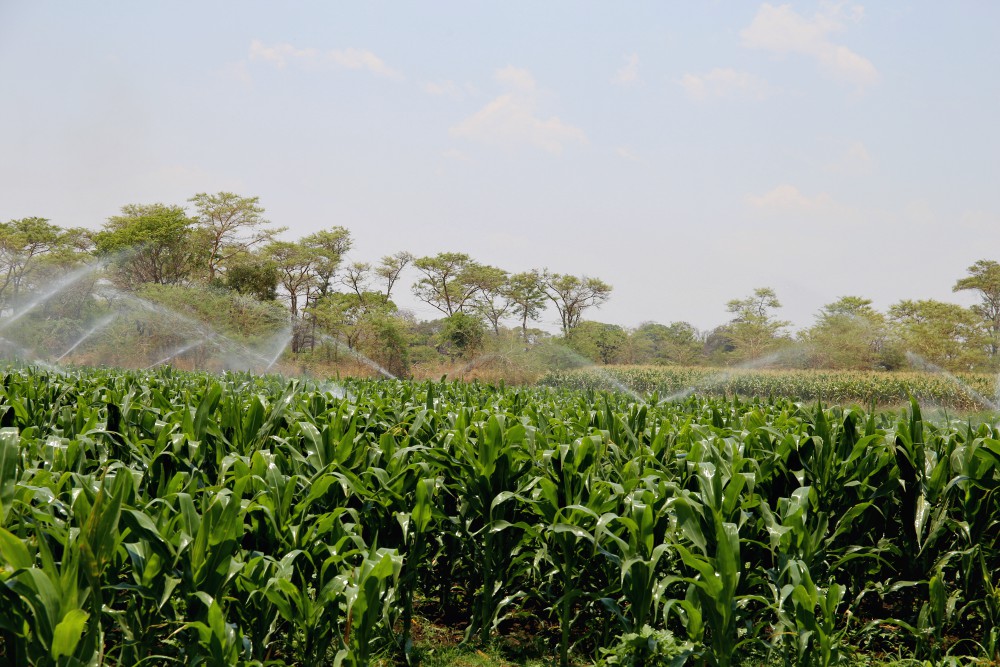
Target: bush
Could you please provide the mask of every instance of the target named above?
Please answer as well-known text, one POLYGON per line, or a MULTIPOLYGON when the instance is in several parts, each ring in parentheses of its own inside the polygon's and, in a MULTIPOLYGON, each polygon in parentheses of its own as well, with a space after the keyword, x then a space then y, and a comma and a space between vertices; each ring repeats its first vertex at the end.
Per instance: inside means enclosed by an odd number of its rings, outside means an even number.
POLYGON ((690 642, 678 640, 669 630, 656 630, 644 625, 639 632, 626 634, 620 637, 616 645, 608 649, 601 649, 604 656, 597 664, 602 667, 606 666, 645 667, 657 667, 661 666, 678 667, 685 664, 694 653, 694 645, 690 642))

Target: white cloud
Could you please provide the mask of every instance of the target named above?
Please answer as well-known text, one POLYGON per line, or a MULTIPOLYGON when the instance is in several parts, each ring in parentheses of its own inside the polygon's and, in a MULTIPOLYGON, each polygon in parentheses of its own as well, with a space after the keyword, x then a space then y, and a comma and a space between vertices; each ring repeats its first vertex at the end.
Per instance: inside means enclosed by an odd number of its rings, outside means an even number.
POLYGON ((858 174, 870 172, 874 161, 867 147, 862 141, 857 140, 852 142, 843 152, 839 158, 827 167, 832 171, 837 172, 858 174))
POLYGON ((759 100, 763 99, 770 94, 770 87, 766 81, 751 73, 736 70, 729 68, 715 68, 707 73, 699 75, 689 73, 684 75, 679 82, 689 97, 699 101, 715 98, 722 99, 736 97, 748 97, 759 100))
POLYGON ((265 46, 261 41, 254 39, 251 43, 249 55, 251 60, 262 60, 271 63, 280 68, 284 68, 289 59, 315 60, 318 55, 318 51, 314 49, 296 49, 291 44, 281 43, 271 46, 265 46))
POLYGON ((879 76, 878 71, 869 60, 845 46, 831 41, 831 35, 843 29, 844 20, 859 21, 863 16, 863 7, 856 5, 846 9, 843 3, 827 6, 825 10, 809 18, 800 15, 788 4, 776 6, 764 2, 759 9, 750 25, 740 33, 745 47, 781 54, 793 53, 816 58, 820 64, 836 78, 861 88, 877 83, 879 76))
POLYGON ((448 80, 432 82, 424 82, 423 91, 431 95, 450 96, 456 96, 460 95, 460 89, 454 81, 448 80))
POLYGON ((631 85, 639 82, 639 72, 638 74, 639 58, 636 52, 626 56, 625 64, 617 70, 612 82, 622 85, 631 85))
POLYGON ((509 66, 496 71, 494 79, 510 91, 495 98, 481 109, 449 130, 452 136, 494 145, 507 146, 527 144, 558 155, 567 144, 587 144, 587 138, 582 129, 564 122, 556 116, 542 117, 537 111, 539 96, 536 82, 530 71, 509 66))
POLYGON ((755 210, 765 213, 813 213, 827 210, 832 207, 833 201, 827 194, 821 193, 813 197, 806 196, 795 187, 788 184, 783 184, 762 195, 749 195, 746 199, 747 203, 755 210))
POLYGON ((498 82, 519 90, 527 92, 534 91, 536 87, 536 82, 532 74, 527 69, 516 68, 512 66, 507 66, 496 71, 495 78, 498 82))
POLYGON ((351 48, 322 51, 314 48, 299 49, 288 43, 267 45, 256 39, 251 42, 249 57, 251 61, 258 60, 270 63, 281 69, 292 63, 309 68, 324 68, 354 70, 365 70, 373 74, 389 78, 401 78, 400 73, 387 66, 382 59, 370 51, 362 49, 351 48))
POLYGON ((615 149, 616 155, 622 159, 636 162, 640 160, 639 156, 630 148, 626 146, 620 146, 615 149))
POLYGON ((461 84, 452 80, 438 80, 434 81, 426 81, 421 86, 422 90, 429 95, 439 97, 446 97, 455 100, 463 100, 467 98, 477 96, 478 92, 475 87, 469 83, 461 84))

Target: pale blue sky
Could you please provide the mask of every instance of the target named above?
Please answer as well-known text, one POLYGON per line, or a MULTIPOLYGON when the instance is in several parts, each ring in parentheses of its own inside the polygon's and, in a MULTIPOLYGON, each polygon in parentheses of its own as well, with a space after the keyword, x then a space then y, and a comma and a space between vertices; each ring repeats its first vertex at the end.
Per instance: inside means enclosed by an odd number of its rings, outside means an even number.
MULTIPOLYGON (((0 220, 39 214, 59 224, 97 227, 125 203, 182 203, 195 192, 227 190, 260 197, 270 219, 296 237, 334 224, 348 227, 356 238, 352 259, 369 260, 403 249, 419 254, 464 250, 483 262, 514 270, 536 268, 598 276, 614 285, 614 297, 593 318, 633 326, 644 320, 686 320, 704 329, 726 321, 725 302, 771 285, 785 304, 781 315, 803 327, 822 305, 848 293, 867 296, 883 309, 902 298, 936 298, 971 304, 971 296, 951 294, 951 286, 977 258, 1000 259, 1000 39, 1000 4, 986 1, 845 3, 829 2, 447 2, 420 3, 242 2, 0 2, 0 220)), ((400 298, 424 319, 435 311, 400 298)))

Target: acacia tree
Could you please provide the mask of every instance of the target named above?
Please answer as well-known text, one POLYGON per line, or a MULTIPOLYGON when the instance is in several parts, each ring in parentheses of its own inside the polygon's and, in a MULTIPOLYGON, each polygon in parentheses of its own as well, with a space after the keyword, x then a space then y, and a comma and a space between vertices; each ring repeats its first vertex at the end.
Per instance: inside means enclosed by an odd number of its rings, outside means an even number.
POLYGON ((800 334, 802 341, 808 344, 809 365, 816 367, 845 369, 850 368, 873 368, 877 366, 889 367, 898 364, 887 355, 888 325, 885 317, 873 308, 871 300, 855 296, 845 296, 823 307, 817 315, 815 324, 800 334))
POLYGON ((635 363, 675 363, 683 365, 691 365, 699 361, 704 352, 704 343, 702 335, 694 326, 686 322, 673 322, 669 326, 653 322, 643 322, 630 336, 634 349, 635 363))
POLYGON ((918 363, 922 361, 931 363, 953 371, 966 371, 981 366, 986 360, 989 347, 989 338, 981 315, 971 309, 954 304, 932 300, 903 300, 889 308, 889 316, 897 328, 898 333, 907 352, 914 354, 918 363))
POLYGON ((228 260, 269 242, 284 229, 268 227, 269 223, 263 216, 264 208, 259 205, 259 197, 243 197, 227 191, 214 194, 200 193, 189 199, 195 206, 197 227, 205 235, 207 248, 206 267, 209 281, 215 279, 228 260))
POLYGON ((143 284, 179 284, 188 279, 202 254, 198 244, 193 241, 193 221, 186 214, 183 207, 158 203, 149 205, 129 204, 122 207, 120 215, 109 217, 102 230, 93 236, 97 254, 111 258, 118 281, 128 289, 134 289, 143 284))
POLYGON ((62 250, 71 250, 78 245, 76 240, 81 230, 64 230, 50 223, 48 219, 37 217, 29 217, 0 223, 0 305, 16 302, 22 289, 29 287, 30 274, 43 258, 56 254, 62 250))
POLYGON ((510 304, 510 313, 521 322, 521 331, 522 339, 527 339, 528 322, 537 320, 544 309, 548 298, 544 288, 543 277, 539 271, 529 271, 511 275, 508 281, 506 297, 510 304))
POLYGON ((480 286, 473 299, 473 310, 490 324, 495 334, 500 335, 500 321, 512 312, 513 304, 509 298, 509 274, 505 271, 496 267, 484 266, 476 270, 476 283, 480 286))
POLYGON ((309 289, 315 285, 314 269, 317 257, 314 251, 301 243, 282 241, 275 241, 267 246, 265 254, 278 273, 278 283, 289 303, 293 334, 291 346, 293 352, 301 351, 304 343, 305 333, 301 320, 301 306, 307 305, 309 289))
POLYGON ((372 268, 369 263, 361 262, 354 262, 344 267, 341 283, 349 289, 358 299, 363 304, 366 295, 370 290, 370 276, 372 268))
POLYGON ((350 249, 353 243, 348 230, 340 226, 336 226, 326 230, 319 231, 300 240, 303 246, 313 251, 316 256, 313 269, 316 276, 315 287, 318 295, 323 296, 332 290, 333 279, 341 265, 344 256, 350 249))
POLYGON ((609 364, 615 362, 621 350, 627 345, 628 335, 621 326, 592 321, 584 321, 574 328, 568 340, 571 347, 589 359, 598 360, 603 364, 609 364))
POLYGON ((376 266, 363 262, 354 262, 344 268, 341 283, 349 289, 358 299, 362 306, 370 301, 377 304, 390 301, 393 289, 407 265, 413 261, 413 257, 409 252, 402 251, 391 255, 384 256, 376 266), (380 281, 381 285, 376 291, 372 291, 371 283, 375 280, 380 281))
POLYGON ((548 299, 554 304, 560 316, 563 334, 568 336, 580 322, 584 312, 591 307, 599 307, 610 298, 612 287, 598 278, 558 274, 545 272, 542 278, 542 286, 548 299))
POLYGON ((468 254, 445 252, 432 257, 422 257, 414 260, 413 265, 423 275, 413 286, 414 295, 449 317, 457 312, 463 312, 480 288, 481 271, 483 267, 472 260, 468 254))
POLYGON ((391 255, 383 256, 374 270, 375 274, 384 282, 384 292, 386 301, 391 299, 391 293, 405 268, 414 261, 414 257, 411 253, 404 251, 400 251, 391 255))
POLYGON ((756 288, 751 296, 744 299, 735 299, 727 302, 727 311, 736 315, 726 328, 726 335, 735 353, 743 359, 756 359, 774 347, 783 337, 783 330, 791 323, 774 318, 771 310, 782 307, 774 290, 770 288, 756 288))
POLYGON ((277 299, 277 291, 279 279, 279 272, 273 261, 259 253, 247 253, 235 261, 230 263, 226 270, 224 282, 226 287, 240 294, 251 296, 260 301, 272 301, 277 299))
POLYGON ((979 260, 966 270, 970 275, 957 281, 953 288, 955 292, 966 290, 978 291, 981 301, 972 308, 987 322, 989 333, 989 348, 990 356, 996 358, 1000 349, 1000 263, 990 260, 979 260))

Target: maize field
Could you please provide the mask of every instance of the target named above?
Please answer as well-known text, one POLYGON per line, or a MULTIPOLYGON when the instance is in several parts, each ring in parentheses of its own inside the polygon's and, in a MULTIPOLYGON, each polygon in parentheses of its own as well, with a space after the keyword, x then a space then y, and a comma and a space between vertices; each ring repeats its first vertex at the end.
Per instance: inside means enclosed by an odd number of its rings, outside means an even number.
POLYGON ((421 659, 415 628, 429 619, 455 627, 471 646, 486 646, 516 628, 536 636, 550 664, 835 665, 884 654, 937 662, 1000 661, 1000 425, 924 418, 915 400, 903 412, 874 412, 772 399, 686 397, 675 401, 648 401, 590 389, 354 380, 335 386, 267 376, 100 370, 52 372, 31 368, 7 368, 0 386, 0 660, 20 665, 352 665, 416 663, 421 659))
POLYGON ((852 404, 887 406, 905 405, 912 396, 924 405, 961 410, 997 409, 998 376, 989 374, 906 371, 894 372, 872 371, 837 371, 735 368, 632 366, 602 366, 574 370, 549 372, 540 381, 541 385, 577 389, 612 390, 619 386, 644 395, 655 392, 664 397, 675 395, 681 397, 696 393, 703 396, 783 397, 834 404, 852 404))

